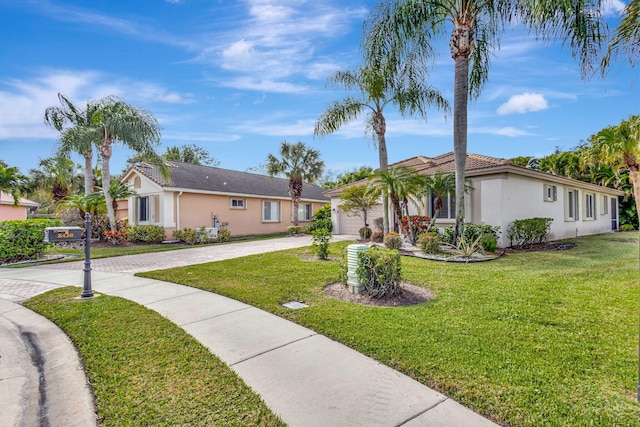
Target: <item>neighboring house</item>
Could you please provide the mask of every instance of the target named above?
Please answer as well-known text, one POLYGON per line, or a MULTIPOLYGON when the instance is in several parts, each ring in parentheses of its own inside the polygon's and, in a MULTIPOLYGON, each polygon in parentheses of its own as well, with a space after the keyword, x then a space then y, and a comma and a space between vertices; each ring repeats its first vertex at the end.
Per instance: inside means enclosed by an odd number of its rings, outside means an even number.
MULTIPOLYGON (((119 203, 118 218, 128 217, 130 225, 150 224, 163 226, 167 238, 171 238, 173 231, 177 229, 217 228, 223 224, 236 236, 266 234, 285 232, 288 226, 292 225, 292 203, 288 191, 288 179, 279 178, 206 166, 177 162, 170 162, 170 179, 164 180, 157 166, 144 163, 133 166, 125 172, 122 181, 130 185, 137 195, 119 203)), ((299 210, 299 225, 304 225, 310 221, 313 213, 330 201, 323 194, 323 188, 314 185, 304 184, 299 210)))
POLYGON ((0 192, 0 221, 11 220, 20 220, 27 219, 30 208, 34 210, 40 205, 38 203, 20 197, 18 206, 14 206, 14 199, 12 195, 4 192, 0 192))
MULTIPOLYGON (((467 154, 466 177, 470 189, 465 198, 465 223, 499 226, 501 231, 498 243, 503 247, 511 246, 506 231, 513 220, 537 217, 553 218, 548 239, 553 240, 603 233, 618 229, 618 198, 623 192, 605 187, 514 165, 508 160, 473 154, 467 154)), ((425 175, 432 175, 439 170, 445 173, 455 172, 453 152, 451 152, 432 158, 418 156, 393 164, 390 168, 408 166, 425 175)), ((361 219, 349 217, 339 208, 341 187, 324 193, 331 199, 334 234, 356 234, 362 225, 361 219)), ((444 204, 436 223, 440 228, 455 225, 455 195, 451 194, 444 204)), ((433 214, 433 198, 426 194, 422 211, 417 206, 411 206, 412 213, 433 214)), ((382 215, 382 209, 369 213, 370 219, 382 215)), ((395 218, 390 210, 390 219, 395 218)))

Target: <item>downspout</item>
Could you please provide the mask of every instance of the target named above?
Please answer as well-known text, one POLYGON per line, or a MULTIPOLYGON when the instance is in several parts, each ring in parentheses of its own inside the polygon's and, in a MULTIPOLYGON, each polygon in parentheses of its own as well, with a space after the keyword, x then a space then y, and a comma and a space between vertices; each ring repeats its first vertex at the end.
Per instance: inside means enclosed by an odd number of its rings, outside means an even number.
POLYGON ((177 196, 176 199, 176 230, 180 230, 180 198, 184 192, 180 191, 177 196))

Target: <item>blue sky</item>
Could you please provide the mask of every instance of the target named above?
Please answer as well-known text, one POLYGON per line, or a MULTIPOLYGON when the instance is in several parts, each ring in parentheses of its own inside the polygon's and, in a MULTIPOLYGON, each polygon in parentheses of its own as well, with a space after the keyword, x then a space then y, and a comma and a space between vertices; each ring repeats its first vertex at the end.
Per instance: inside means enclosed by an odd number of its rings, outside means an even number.
MULTIPOLYGON (((45 107, 58 104, 58 91, 80 104, 109 94, 121 96, 127 102, 151 109, 162 126, 162 147, 189 144, 200 145, 220 161, 220 167, 243 171, 263 163, 270 152, 276 154, 282 141, 302 141, 319 150, 329 170, 341 172, 364 165, 378 166, 377 152, 361 121, 352 123, 335 134, 321 139, 313 137, 314 122, 331 101, 348 95, 340 89, 324 87, 327 78, 333 71, 353 69, 360 64, 359 43, 363 21, 376 0, 335 1, 278 0, 142 0, 136 1, 0 0, 0 159, 26 173, 43 158, 52 156, 58 134, 42 123, 45 107)), ((507 158, 522 155, 540 156, 552 153, 556 146, 569 150, 598 130, 640 112, 640 72, 619 59, 607 76, 584 81, 567 48, 537 42, 516 27, 507 29, 491 63, 489 81, 479 99, 469 105, 468 152, 507 158)), ((390 107, 386 112, 389 161, 396 162, 416 155, 435 156, 452 150, 452 118, 431 110, 427 119, 405 119, 390 107)), ((453 65, 445 37, 437 43, 440 51, 428 80, 453 103, 453 65)), ((119 173, 132 153, 116 145, 111 172, 119 173)), ((606 11, 612 23, 625 2, 612 0, 606 11)))

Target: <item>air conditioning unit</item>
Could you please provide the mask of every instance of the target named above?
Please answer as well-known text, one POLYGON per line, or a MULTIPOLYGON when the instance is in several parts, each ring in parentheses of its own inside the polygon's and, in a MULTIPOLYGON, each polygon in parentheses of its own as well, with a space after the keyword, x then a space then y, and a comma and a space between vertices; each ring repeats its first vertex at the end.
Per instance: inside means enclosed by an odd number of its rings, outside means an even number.
POLYGON ((207 227, 206 226, 205 231, 207 234, 208 238, 212 239, 216 239, 218 236, 219 227, 207 227))

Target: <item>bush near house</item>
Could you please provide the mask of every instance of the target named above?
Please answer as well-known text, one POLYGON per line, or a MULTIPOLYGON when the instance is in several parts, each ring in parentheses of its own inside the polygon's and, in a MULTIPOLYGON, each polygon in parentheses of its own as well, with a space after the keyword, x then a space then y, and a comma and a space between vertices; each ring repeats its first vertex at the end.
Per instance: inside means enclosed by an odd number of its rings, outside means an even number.
POLYGON ((382 243, 384 239, 384 233, 381 231, 377 231, 372 233, 371 238, 372 242, 378 243, 382 243))
POLYGON ((426 254, 435 254, 441 252, 441 241, 439 233, 435 232, 428 232, 424 233, 419 237, 418 242, 421 247, 422 251, 426 254))
POLYGON ((359 230, 359 235, 361 239, 363 239, 367 240, 371 238, 372 232, 371 228, 367 227, 361 227, 359 230))
POLYGON ((550 228, 550 225, 553 220, 552 218, 528 218, 530 219, 516 220, 508 227, 507 235, 511 242, 512 247, 522 247, 545 242, 550 228))
POLYGON ((331 204, 326 204, 313 214, 311 221, 306 228, 307 233, 313 233, 313 231, 319 228, 323 228, 330 232, 332 232, 333 225, 331 219, 331 204))
POLYGON ((384 243, 387 248, 392 249, 400 249, 403 243, 402 239, 398 233, 394 232, 389 232, 384 238, 384 243))
POLYGON ((416 237, 428 231, 429 231, 431 218, 428 216, 416 215, 412 215, 408 218, 404 215, 401 220, 402 221, 403 229, 408 229, 409 218, 411 221, 412 229, 416 237))
POLYGON ((60 226, 61 222, 56 219, 32 219, 30 220, 12 220, 0 222, 0 263, 14 262, 41 258, 50 243, 44 243, 45 228, 49 227, 60 226))
POLYGON ((305 228, 301 226, 288 226, 286 230, 288 236, 298 236, 304 234, 305 230, 305 228))
POLYGON ((132 242, 141 243, 160 243, 165 240, 165 235, 163 227, 155 225, 139 225, 135 226, 131 226, 126 228, 128 235, 128 240, 132 242))

